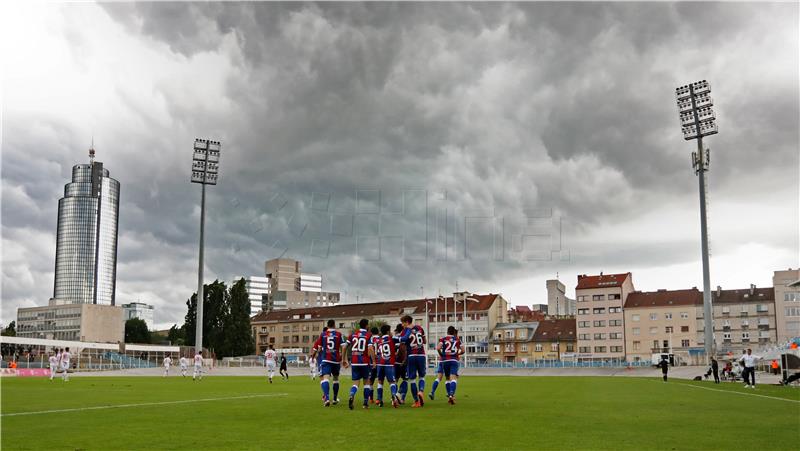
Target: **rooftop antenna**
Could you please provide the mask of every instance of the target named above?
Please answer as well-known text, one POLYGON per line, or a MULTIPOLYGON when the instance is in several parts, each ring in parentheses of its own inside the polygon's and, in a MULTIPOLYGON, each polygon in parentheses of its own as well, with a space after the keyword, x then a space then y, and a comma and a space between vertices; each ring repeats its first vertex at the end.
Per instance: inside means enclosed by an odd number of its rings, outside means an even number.
POLYGON ((93 137, 92 135, 91 145, 89 150, 90 164, 93 165, 95 156, 95 151, 93 143, 93 137))

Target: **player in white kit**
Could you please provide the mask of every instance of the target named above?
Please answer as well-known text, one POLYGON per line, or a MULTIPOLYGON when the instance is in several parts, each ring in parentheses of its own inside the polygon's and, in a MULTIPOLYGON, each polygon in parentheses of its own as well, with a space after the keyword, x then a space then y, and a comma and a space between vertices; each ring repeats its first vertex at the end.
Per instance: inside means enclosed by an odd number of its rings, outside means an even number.
POLYGON ((70 365, 70 361, 71 355, 68 346, 61 354, 61 360, 60 358, 61 367, 63 372, 62 379, 64 382, 69 380, 68 374, 68 370, 70 365))
POLYGON ((56 354, 54 350, 49 357, 50 379, 51 382, 54 378, 54 377, 58 370, 58 364, 59 364, 57 355, 56 354))
POLYGON ((194 356, 194 365, 193 380, 199 377, 200 380, 202 380, 202 369, 203 361, 202 350, 194 356))
POLYGON ((172 362, 171 356, 167 355, 166 355, 163 360, 164 372, 163 377, 167 377, 169 373, 169 369, 172 362))
POLYGON ((178 361, 180 362, 181 374, 184 378, 186 376, 188 368, 188 364, 187 360, 185 356, 181 356, 180 360, 178 361))
POLYGON ((312 358, 309 360, 310 374, 312 380, 316 380, 317 372, 317 363, 315 358, 312 358))
POLYGON ((270 345, 268 349, 264 352, 265 364, 267 370, 267 374, 270 383, 272 383, 276 365, 276 360, 277 354, 275 350, 273 345, 270 345))

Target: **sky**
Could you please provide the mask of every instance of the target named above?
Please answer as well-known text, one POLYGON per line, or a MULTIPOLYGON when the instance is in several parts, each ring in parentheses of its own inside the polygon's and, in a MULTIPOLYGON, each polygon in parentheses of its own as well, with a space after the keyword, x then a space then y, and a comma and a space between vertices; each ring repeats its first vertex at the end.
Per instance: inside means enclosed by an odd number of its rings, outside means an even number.
POLYGON ((70 3, 2 2, 0 13, 2 60, 1 198, 2 280, 0 323, 13 320, 19 307, 46 305, 53 291, 57 205, 75 164, 88 162, 88 149, 93 139, 98 159, 121 184, 116 303, 139 301, 153 304, 158 328, 182 323, 187 299, 196 290, 201 186, 189 183, 192 145, 197 137, 222 141, 220 181, 207 191, 205 281, 264 274, 264 260, 280 256, 302 260, 304 271, 322 273, 326 290, 342 292, 347 303, 411 298, 462 291, 501 293, 512 304, 546 303, 545 279, 560 278, 573 296, 577 274, 630 272, 639 291, 702 287, 698 185, 689 157, 698 144, 682 139, 674 93, 677 86, 704 79, 710 82, 720 133, 704 140, 712 155, 708 187, 711 284, 731 288, 771 285, 772 271, 800 266, 798 230, 800 89, 797 3, 182 3, 70 3))

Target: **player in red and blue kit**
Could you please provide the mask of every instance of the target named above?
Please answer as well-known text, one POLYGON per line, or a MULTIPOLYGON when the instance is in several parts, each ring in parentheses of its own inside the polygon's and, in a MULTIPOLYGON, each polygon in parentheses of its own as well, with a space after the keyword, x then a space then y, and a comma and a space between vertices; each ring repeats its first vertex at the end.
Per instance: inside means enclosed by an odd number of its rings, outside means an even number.
POLYGON ((387 324, 381 327, 380 332, 381 336, 376 347, 377 365, 377 378, 378 382, 377 389, 377 402, 380 407, 383 407, 383 384, 384 380, 388 380, 390 387, 392 403, 393 407, 397 408, 399 404, 397 394, 397 388, 395 374, 396 353, 394 337, 390 336, 391 327, 387 324))
POLYGON ((426 342, 425 333, 421 326, 413 324, 412 316, 406 315, 400 319, 405 329, 401 338, 407 350, 407 375, 410 383, 412 395, 415 401, 413 407, 424 407, 424 394, 426 369, 427 365, 426 352, 426 342), (418 389, 416 380, 418 374, 419 376, 419 389, 418 389))
POLYGON ((460 340, 457 336, 455 327, 449 326, 447 331, 448 335, 440 339, 436 347, 437 351, 441 357, 442 363, 442 367, 445 377, 445 384, 448 396, 448 401, 451 405, 455 405, 455 395, 457 384, 459 364, 459 358, 464 352, 464 347, 460 340))
POLYGON ((407 351, 405 346, 402 342, 402 336, 404 329, 402 324, 398 323, 394 331, 393 341, 394 341, 396 351, 395 372, 396 377, 401 380, 398 391, 399 395, 398 400, 400 404, 404 404, 406 395, 408 390, 407 369, 407 351))
MULTIPOLYGON (((362 319, 359 323, 360 329, 350 335, 347 341, 348 347, 350 351, 350 364, 352 367, 352 375, 353 385, 350 390, 349 407, 352 411, 354 407, 354 398, 359 389, 359 385, 363 382, 364 398, 363 407, 368 409, 371 390, 371 386, 369 381, 371 369, 375 362, 375 352, 371 338, 371 334, 366 329, 369 322, 367 319, 362 319)), ((344 360, 344 366, 347 367, 347 360, 344 360)))
POLYGON ((345 348, 347 343, 341 333, 335 329, 335 320, 328 320, 327 324, 327 328, 320 336, 314 344, 314 348, 318 350, 319 354, 317 358, 321 361, 320 367, 321 381, 320 383, 323 394, 324 407, 331 406, 331 401, 329 396, 330 386, 330 379, 333 378, 333 403, 338 405, 338 393, 339 385, 338 381, 343 354, 345 348))
MULTIPOLYGON (((381 341, 381 337, 380 330, 376 327, 372 327, 370 330, 372 336, 371 340, 377 356, 377 346, 381 341)), ((376 365, 371 368, 369 383, 371 387, 375 385, 375 381, 377 378, 377 373, 378 369, 376 365)), ((370 395, 369 402, 373 402, 374 398, 374 390, 370 390, 370 395)), ((379 402, 374 401, 376 405, 379 402)))

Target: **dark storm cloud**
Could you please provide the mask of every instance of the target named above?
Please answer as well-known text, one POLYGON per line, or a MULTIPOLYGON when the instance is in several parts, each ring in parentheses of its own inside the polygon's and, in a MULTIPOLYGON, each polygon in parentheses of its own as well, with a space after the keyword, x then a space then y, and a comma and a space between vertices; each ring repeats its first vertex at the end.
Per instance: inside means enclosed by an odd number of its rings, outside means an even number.
MULTIPOLYGON (((157 299, 172 318, 182 317, 183 301, 191 294, 196 260, 198 187, 187 183, 188 147, 196 134, 224 141, 221 183, 209 189, 206 262, 211 274, 224 278, 262 273, 264 259, 285 255, 303 260, 307 270, 324 273, 328 287, 371 299, 418 295, 419 285, 452 289, 456 279, 494 281, 549 272, 562 258, 590 266, 610 260, 638 267, 682 263, 696 256, 685 239, 649 248, 636 244, 580 241, 580 250, 552 245, 554 260, 528 260, 516 235, 526 223, 525 212, 537 207, 553 212, 553 221, 565 217, 561 233, 583 235, 595 226, 631 220, 666 200, 694 194, 696 182, 687 163, 692 144, 682 141, 673 95, 674 87, 702 77, 712 80, 722 132, 710 144, 721 154, 714 184, 742 183, 740 171, 750 171, 753 192, 761 189, 760 176, 797 164, 797 60, 771 61, 768 75, 789 71, 793 75, 768 84, 752 77, 767 59, 754 51, 773 18, 797 13, 797 5, 582 3, 366 3, 136 3, 102 3, 105 11, 146 46, 156 48, 181 62, 221 53, 229 66, 221 96, 202 106, 181 94, 180 85, 205 82, 191 74, 148 87, 163 97, 164 117, 149 114, 149 105, 119 90, 123 101, 145 125, 120 129, 106 164, 122 185, 119 272, 124 293, 157 299), (479 221, 464 231, 464 216, 504 219, 509 230, 501 241, 502 255, 497 259, 496 233, 479 221), (426 190, 427 199, 404 202, 403 192, 426 190), (450 212, 446 227, 436 214, 445 208, 450 212), (380 209, 371 208, 374 192, 380 192, 380 209)), ((3 156, 3 229, 29 226, 53 235, 56 202, 82 140, 52 120, 43 139, 32 132, 6 140, 3 156), (23 155, 33 147, 44 147, 30 165, 23 155)), ((7 298, 18 299, 26 288, 22 285, 7 298)))

